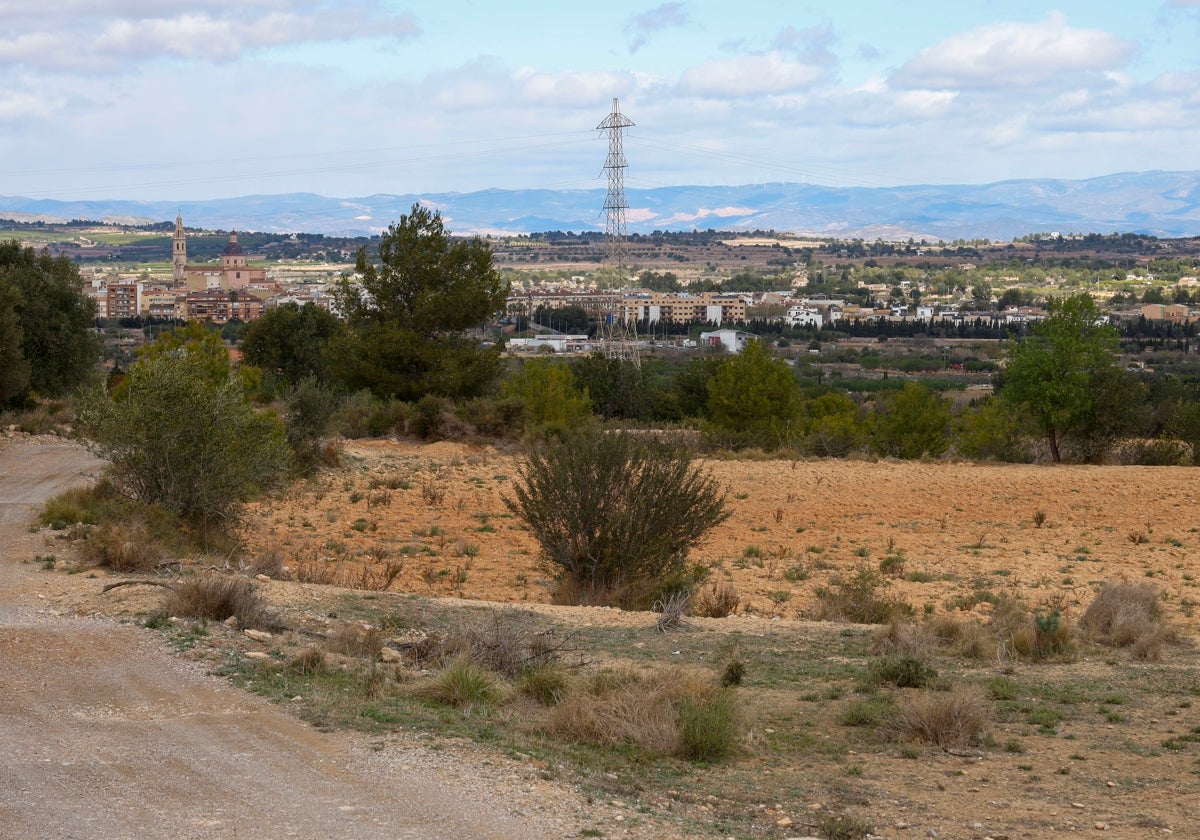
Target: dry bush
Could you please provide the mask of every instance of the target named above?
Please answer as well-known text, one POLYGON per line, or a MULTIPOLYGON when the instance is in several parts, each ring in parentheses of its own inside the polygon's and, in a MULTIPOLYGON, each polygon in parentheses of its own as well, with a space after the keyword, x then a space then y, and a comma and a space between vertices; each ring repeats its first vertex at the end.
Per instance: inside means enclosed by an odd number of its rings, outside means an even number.
POLYGON ((448 633, 430 634, 408 648, 414 665, 441 667, 456 659, 466 658, 482 667, 511 679, 518 678, 529 669, 544 667, 558 662, 564 653, 571 652, 569 637, 558 637, 553 630, 536 630, 496 614, 489 623, 477 626, 458 628, 448 633))
POLYGON ((242 562, 243 569, 247 574, 254 575, 262 574, 275 579, 283 578, 286 572, 286 555, 281 548, 273 547, 265 550, 242 562))
POLYGON ((403 561, 386 560, 381 564, 377 561, 360 559, 350 555, 331 560, 317 557, 296 560, 293 569, 295 581, 367 591, 386 591, 405 568, 403 561))
POLYGON ((653 605, 652 610, 661 614, 656 622, 656 629, 660 632, 664 633, 689 629, 689 625, 685 618, 689 613, 691 606, 689 593, 682 591, 676 591, 657 600, 653 605))
POLYGON ((740 735, 738 710, 730 689, 720 688, 710 674, 677 666, 646 673, 629 669, 599 671, 584 685, 564 697, 550 713, 547 727, 556 734, 576 740, 608 745, 634 745, 653 753, 680 755, 692 759, 717 758, 732 752, 740 735))
POLYGON ((384 639, 381 631, 377 628, 355 624, 344 624, 329 635, 326 644, 330 651, 352 657, 373 659, 378 656, 383 646, 384 639))
POLYGON ((172 615, 208 620, 222 621, 235 616, 242 628, 261 627, 270 624, 265 607, 254 584, 248 578, 215 574, 205 574, 186 579, 173 586, 167 601, 166 610, 172 615))
POLYGON ((693 615, 701 617, 721 618, 734 614, 740 605, 740 598, 735 587, 727 581, 721 580, 715 580, 698 589, 693 596, 691 607, 693 615))
POLYGON ((936 641, 927 627, 906 622, 894 615, 887 625, 874 633, 869 650, 871 654, 879 656, 926 657, 936 646, 936 641))
POLYGON ((154 537, 147 523, 139 519, 133 518, 125 521, 107 521, 90 532, 80 547, 81 558, 86 562, 122 572, 145 572, 154 570, 165 555, 165 549, 154 537))
POLYGON ((985 729, 988 719, 988 706, 985 693, 981 687, 960 685, 948 692, 922 691, 903 701, 897 720, 900 734, 904 737, 935 744, 943 749, 960 749, 969 746, 985 729))
POLYGON ((1081 618, 1080 624, 1091 640, 1110 647, 1130 647, 1134 657, 1146 661, 1158 661, 1163 644, 1179 642, 1179 635, 1164 623, 1160 601, 1160 591, 1149 583, 1136 584, 1119 581, 1112 581, 1104 584, 1081 618))
POLYGON ((1054 606, 1042 611, 1032 611, 1019 596, 1005 594, 998 597, 988 627, 994 636, 998 645, 1011 654, 1025 659, 1040 660, 1069 653, 1074 647, 1074 628, 1060 607, 1054 606))

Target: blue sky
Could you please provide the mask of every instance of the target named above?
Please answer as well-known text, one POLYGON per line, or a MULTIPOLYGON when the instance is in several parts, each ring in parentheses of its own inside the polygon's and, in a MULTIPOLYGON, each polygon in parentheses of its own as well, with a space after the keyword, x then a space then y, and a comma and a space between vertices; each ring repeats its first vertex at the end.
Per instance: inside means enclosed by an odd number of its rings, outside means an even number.
POLYGON ((339 196, 532 188, 603 188, 606 142, 595 130, 616 96, 635 125, 626 135, 627 187, 784 181, 873 186, 919 183, 979 183, 1023 177, 1085 178, 1122 171, 1200 169, 1200 0, 1025 2, 778 2, 707 0, 604 3, 356 0, 53 0, 54 14, 30 0, 0 0, 0 194, 55 198, 193 199, 293 191, 339 196))

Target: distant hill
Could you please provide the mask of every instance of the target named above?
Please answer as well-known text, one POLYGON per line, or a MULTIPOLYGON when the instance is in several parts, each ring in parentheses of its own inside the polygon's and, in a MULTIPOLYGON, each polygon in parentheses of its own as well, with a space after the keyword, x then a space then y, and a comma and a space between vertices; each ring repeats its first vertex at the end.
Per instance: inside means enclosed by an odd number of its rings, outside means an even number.
MULTIPOLYGON (((1027 179, 980 185, 922 185, 874 188, 775 183, 739 186, 689 186, 626 190, 628 232, 705 229, 772 230, 847 238, 945 240, 987 238, 1001 241, 1031 233, 1142 233, 1163 237, 1200 236, 1200 172, 1152 172, 1118 174, 1083 180, 1027 179)), ((382 194, 352 198, 332 198, 309 193, 252 196, 204 201, 62 201, 0 196, 0 218, 53 221, 77 219, 111 220, 126 224, 172 221, 179 212, 189 227, 354 236, 378 233, 418 201, 438 209, 454 233, 511 234, 547 231, 603 231, 605 190, 488 190, 470 193, 382 194)))

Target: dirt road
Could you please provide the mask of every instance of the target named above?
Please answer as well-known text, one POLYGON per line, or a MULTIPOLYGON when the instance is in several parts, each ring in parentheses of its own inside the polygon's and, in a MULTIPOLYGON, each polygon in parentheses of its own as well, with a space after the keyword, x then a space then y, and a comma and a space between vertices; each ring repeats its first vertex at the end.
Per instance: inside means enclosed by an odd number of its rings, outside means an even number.
POLYGON ((515 838, 562 837, 576 834, 586 806, 575 793, 541 783, 520 764, 477 766, 398 741, 370 744, 364 735, 319 733, 257 698, 244 694, 164 650, 159 640, 142 630, 105 621, 61 615, 51 608, 54 587, 87 585, 21 562, 46 551, 43 537, 27 527, 41 500, 82 480, 100 465, 81 448, 60 440, 0 440, 0 837, 27 838, 286 838, 515 838))

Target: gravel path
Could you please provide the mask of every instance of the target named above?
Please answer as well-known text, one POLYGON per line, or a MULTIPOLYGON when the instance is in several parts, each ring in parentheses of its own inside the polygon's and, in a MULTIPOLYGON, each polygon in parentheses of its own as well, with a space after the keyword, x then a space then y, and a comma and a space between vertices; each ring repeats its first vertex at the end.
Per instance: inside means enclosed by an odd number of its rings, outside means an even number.
POLYGON ((56 614, 51 588, 88 583, 41 572, 36 564, 21 562, 46 551, 43 535, 29 531, 29 522, 41 501, 68 486, 80 483, 100 465, 80 447, 54 439, 0 439, 0 837, 11 838, 362 838, 555 838, 577 835, 581 825, 605 818, 572 790, 540 781, 532 765, 503 761, 488 763, 466 750, 428 751, 398 738, 383 742, 352 733, 321 734, 263 700, 237 690, 166 651, 156 636, 114 622, 56 614))

